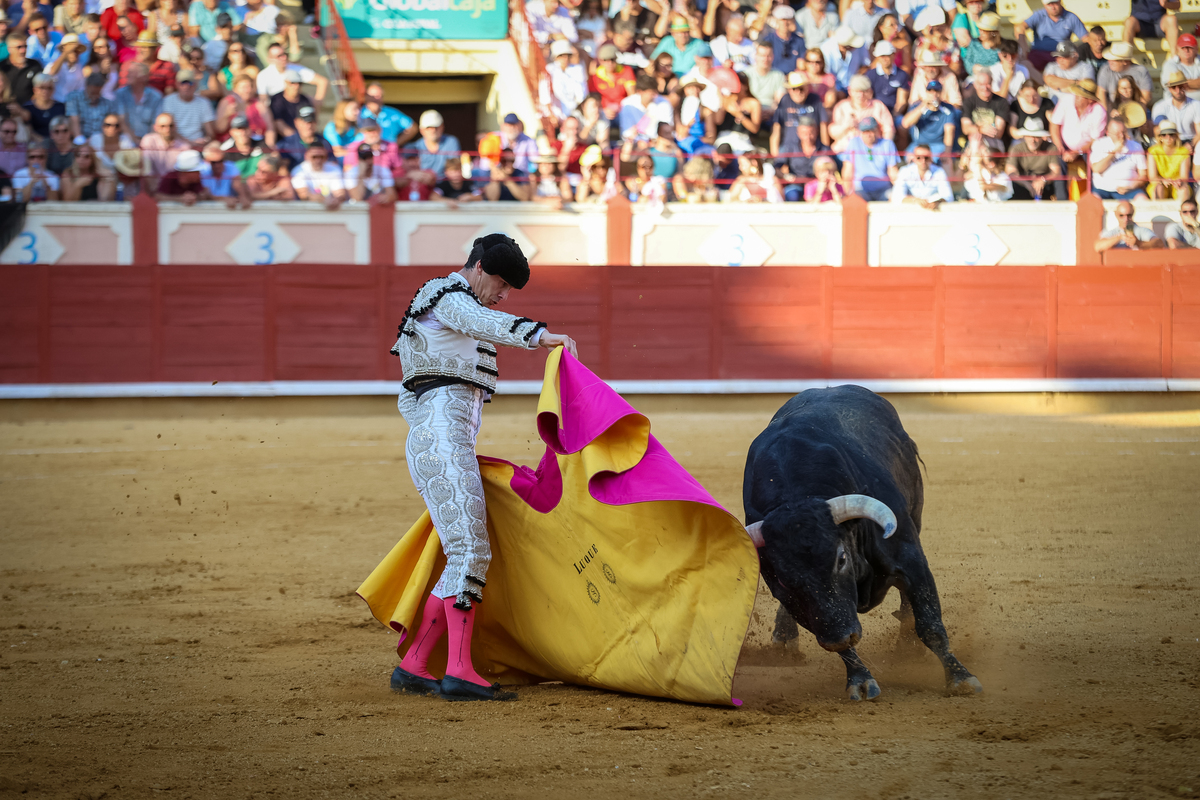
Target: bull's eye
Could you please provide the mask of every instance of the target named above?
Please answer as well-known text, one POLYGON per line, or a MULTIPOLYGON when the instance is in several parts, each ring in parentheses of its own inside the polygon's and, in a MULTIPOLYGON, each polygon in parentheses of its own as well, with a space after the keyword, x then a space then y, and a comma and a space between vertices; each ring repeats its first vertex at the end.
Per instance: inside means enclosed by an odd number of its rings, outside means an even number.
POLYGON ((837 553, 836 566, 837 571, 841 572, 847 568, 849 559, 844 546, 839 546, 837 553))

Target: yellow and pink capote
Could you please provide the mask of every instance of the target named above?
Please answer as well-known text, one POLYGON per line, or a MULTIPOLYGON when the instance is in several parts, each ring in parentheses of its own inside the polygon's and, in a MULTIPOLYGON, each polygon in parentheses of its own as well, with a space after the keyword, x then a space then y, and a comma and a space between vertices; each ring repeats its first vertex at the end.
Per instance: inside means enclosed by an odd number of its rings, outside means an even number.
MULTIPOLYGON (((758 582, 758 554, 740 522, 721 507, 650 433, 650 421, 560 347, 548 356, 537 416, 538 430, 548 449, 536 471, 498 459, 479 456, 486 497, 488 530, 493 554, 482 604, 478 606, 472 658, 480 675, 505 685, 557 681, 692 702, 730 705, 734 672, 753 608, 758 582)), ((445 563, 436 532, 426 511, 357 590, 377 620, 403 635, 412 628, 445 563)), ((443 644, 429 664, 437 675, 445 659, 443 644)))

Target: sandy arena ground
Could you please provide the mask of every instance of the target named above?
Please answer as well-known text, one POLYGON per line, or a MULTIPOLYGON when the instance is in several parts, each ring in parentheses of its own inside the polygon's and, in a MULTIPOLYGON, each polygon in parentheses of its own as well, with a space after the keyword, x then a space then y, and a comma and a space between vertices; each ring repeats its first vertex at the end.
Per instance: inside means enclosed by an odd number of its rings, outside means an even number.
MULTIPOLYGON (((797 654, 767 647, 775 603, 764 590, 736 683, 741 710, 701 707, 560 685, 523 688, 514 704, 462 704, 390 694, 395 638, 372 620, 353 590, 422 508, 403 464, 404 425, 388 399, 0 403, 0 631, 0 796, 150 798, 339 797, 469 798, 526 797, 1149 798, 1200 796, 1200 536, 1195 509, 1200 481, 1200 397, 1195 396, 894 398, 928 465, 924 546, 938 581, 954 650, 986 687, 980 698, 945 698, 937 659, 897 635, 896 595, 865 619, 862 653, 884 690, 879 701, 854 705, 843 699, 844 668, 804 634, 797 654)), ((746 448, 785 397, 634 398, 664 443, 726 506, 738 514, 746 448)), ((486 409, 480 451, 528 464, 538 459, 531 398, 505 398, 486 409)))

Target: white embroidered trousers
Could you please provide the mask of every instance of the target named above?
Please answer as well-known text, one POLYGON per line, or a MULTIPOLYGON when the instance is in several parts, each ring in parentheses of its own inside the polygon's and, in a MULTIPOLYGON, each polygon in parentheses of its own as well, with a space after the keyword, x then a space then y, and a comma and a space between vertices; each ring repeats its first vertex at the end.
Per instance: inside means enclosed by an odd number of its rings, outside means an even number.
POLYGON ((406 391, 399 395, 398 408, 410 429, 406 444, 406 456, 411 476, 429 511, 448 562, 433 592, 439 598, 457 597, 460 603, 469 607, 472 600, 479 602, 491 556, 486 524, 485 498, 475 450, 485 392, 464 383, 430 389, 418 399, 414 393, 406 391))

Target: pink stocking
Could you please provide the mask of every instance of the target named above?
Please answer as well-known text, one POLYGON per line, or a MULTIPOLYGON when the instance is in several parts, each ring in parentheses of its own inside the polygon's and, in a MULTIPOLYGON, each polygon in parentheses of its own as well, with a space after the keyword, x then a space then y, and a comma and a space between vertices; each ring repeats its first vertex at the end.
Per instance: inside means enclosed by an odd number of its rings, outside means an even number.
POLYGON ((401 668, 412 674, 429 679, 436 679, 428 672, 428 662, 433 649, 447 632, 447 622, 442 599, 431 594, 427 600, 423 610, 423 617, 414 637, 413 642, 400 664, 401 668))
POLYGON ((445 615, 448 621, 448 638, 447 675, 461 679, 482 686, 491 686, 488 681, 476 673, 471 662, 471 646, 473 626, 476 608, 472 607, 468 612, 454 607, 457 597, 449 597, 444 600, 445 615))

